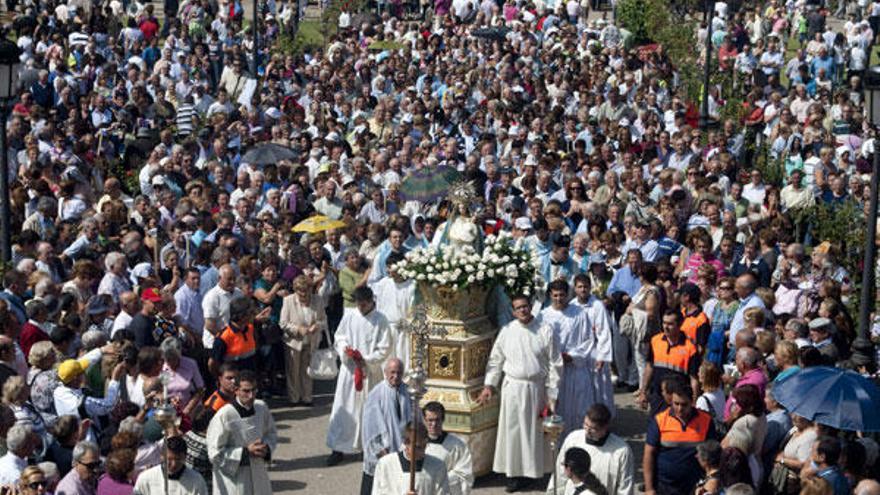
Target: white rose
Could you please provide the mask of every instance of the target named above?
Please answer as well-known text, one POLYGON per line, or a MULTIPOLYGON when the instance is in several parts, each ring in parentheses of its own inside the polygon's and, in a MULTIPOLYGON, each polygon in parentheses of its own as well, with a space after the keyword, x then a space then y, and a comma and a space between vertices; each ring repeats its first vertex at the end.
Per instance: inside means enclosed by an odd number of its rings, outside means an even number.
POLYGON ((491 278, 495 276, 495 270, 490 268, 486 272, 487 277, 491 278))
POLYGON ((481 271, 478 272, 476 276, 477 280, 481 281, 484 280, 485 276, 485 272, 481 270, 481 271))
POLYGON ((426 280, 426 278, 424 274, 419 274, 416 278, 418 279, 416 280, 422 281, 426 280))
POLYGON ((523 292, 524 295, 529 296, 531 291, 530 290, 529 288, 524 288, 522 292, 523 292))
POLYGON ((474 275, 469 275, 467 278, 467 282, 470 284, 472 284, 475 282, 475 278, 474 275))

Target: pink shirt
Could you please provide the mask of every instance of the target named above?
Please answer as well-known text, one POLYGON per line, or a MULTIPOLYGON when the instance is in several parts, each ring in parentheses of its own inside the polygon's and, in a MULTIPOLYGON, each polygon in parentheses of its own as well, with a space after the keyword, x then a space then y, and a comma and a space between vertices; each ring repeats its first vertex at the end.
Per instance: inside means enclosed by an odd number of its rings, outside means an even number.
POLYGON ((195 391, 204 388, 204 382, 197 365, 193 359, 182 356, 179 364, 176 370, 171 370, 167 363, 163 367, 163 372, 168 373, 170 378, 167 386, 167 390, 169 397, 178 396, 183 405, 187 404, 195 391))
POLYGON ((697 283, 698 275, 698 268, 704 264, 709 264, 714 268, 715 268, 718 279, 722 278, 725 274, 725 269, 723 263, 713 256, 710 258, 704 260, 700 254, 694 252, 688 259, 685 266, 685 270, 689 272, 688 282, 697 283))
MULTIPOLYGON (((763 401, 767 379, 762 369, 756 368, 745 373, 737 382, 734 388, 738 388, 745 385, 755 385, 758 389, 763 401)), ((731 392, 728 397, 725 405, 724 418, 726 421, 730 415, 730 409, 734 399, 734 394, 731 392)))

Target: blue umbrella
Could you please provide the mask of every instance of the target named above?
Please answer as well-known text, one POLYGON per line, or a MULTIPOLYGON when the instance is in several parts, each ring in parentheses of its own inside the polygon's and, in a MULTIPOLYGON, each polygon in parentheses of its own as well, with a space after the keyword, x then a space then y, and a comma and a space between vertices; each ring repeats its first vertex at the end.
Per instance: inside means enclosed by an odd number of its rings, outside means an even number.
POLYGON ((772 395, 786 410, 815 422, 842 430, 867 432, 880 431, 880 388, 870 380, 853 371, 827 367, 812 367, 800 371, 778 383, 772 390, 772 395))

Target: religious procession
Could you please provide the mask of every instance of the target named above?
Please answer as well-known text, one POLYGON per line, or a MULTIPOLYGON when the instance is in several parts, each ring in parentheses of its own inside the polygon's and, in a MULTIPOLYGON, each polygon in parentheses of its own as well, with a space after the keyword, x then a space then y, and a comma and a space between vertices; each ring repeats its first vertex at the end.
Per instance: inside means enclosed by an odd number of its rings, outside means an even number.
POLYGON ((371 495, 486 495, 512 492, 555 495, 880 495, 880 403, 877 229, 880 152, 874 144, 880 127, 880 0, 162 0, 5 0, 0 15, 0 495, 371 495))

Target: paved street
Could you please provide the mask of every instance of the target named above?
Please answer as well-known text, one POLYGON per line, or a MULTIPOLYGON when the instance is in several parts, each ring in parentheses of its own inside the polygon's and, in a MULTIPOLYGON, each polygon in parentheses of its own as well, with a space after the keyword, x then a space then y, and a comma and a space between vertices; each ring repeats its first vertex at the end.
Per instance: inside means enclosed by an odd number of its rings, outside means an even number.
MULTIPOLYGON (((325 466, 324 461, 329 452, 325 446, 325 438, 332 399, 332 383, 319 381, 316 385, 315 406, 311 409, 299 407, 293 408, 282 401, 272 401, 274 415, 279 432, 279 448, 275 454, 271 475, 274 494, 352 495, 359 492, 362 465, 360 457, 347 459, 341 464, 331 468, 325 466)), ((645 417, 644 413, 634 408, 632 397, 627 393, 617 394, 618 415, 615 420, 614 431, 625 436, 635 451, 637 468, 640 468, 645 417)), ((504 479, 496 474, 479 478, 473 493, 481 495, 503 494, 504 479)), ((543 493, 543 487, 526 493, 543 493)))

